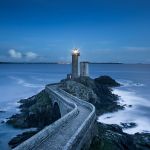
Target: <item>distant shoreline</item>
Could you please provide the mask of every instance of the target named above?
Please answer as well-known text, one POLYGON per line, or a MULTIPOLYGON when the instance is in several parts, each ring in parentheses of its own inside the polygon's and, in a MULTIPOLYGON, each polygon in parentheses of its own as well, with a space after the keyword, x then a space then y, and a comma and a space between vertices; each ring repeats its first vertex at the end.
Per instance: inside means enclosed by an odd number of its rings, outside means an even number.
POLYGON ((59 63, 53 62, 0 62, 0 64, 57 64, 59 63))
MULTIPOLYGON (((71 64, 70 62, 0 62, 0 64, 60 64, 64 65, 71 64)), ((133 65, 150 65, 150 64, 146 63, 148 64, 144 63, 117 63, 113 62, 115 63, 111 62, 89 62, 89 64, 117 64, 115 65, 119 64, 117 65, 125 64, 130 65, 128 64, 133 65)))
POLYGON ((109 62, 88 62, 91 64, 125 64, 123 63, 115 63, 111 62, 113 63, 109 62))

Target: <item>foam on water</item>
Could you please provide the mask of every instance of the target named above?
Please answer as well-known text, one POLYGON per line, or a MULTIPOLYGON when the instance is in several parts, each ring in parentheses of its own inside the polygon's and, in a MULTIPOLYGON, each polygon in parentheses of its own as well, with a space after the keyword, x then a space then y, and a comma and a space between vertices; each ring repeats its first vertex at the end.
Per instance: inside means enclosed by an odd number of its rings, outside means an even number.
POLYGON ((136 83, 130 80, 118 79, 120 80, 117 80, 120 84, 126 87, 136 86, 140 86, 138 87, 143 86, 145 85, 141 83, 136 83))
POLYGON ((146 106, 150 107, 150 105, 149 100, 146 99, 137 95, 138 94, 132 91, 128 91, 116 89, 114 89, 113 92, 115 94, 119 96, 120 96, 120 101, 118 102, 122 105, 126 104, 129 105, 135 105, 132 107, 135 107, 137 105, 146 106))
POLYGON ((44 88, 44 86, 40 84, 37 84, 29 83, 22 79, 18 77, 10 76, 9 78, 17 81, 17 84, 24 85, 22 86, 33 88, 44 88))
MULTIPOLYGON (((125 106, 125 108, 124 110, 120 110, 116 112, 112 113, 108 113, 103 115, 98 118, 98 121, 101 122, 109 124, 115 124, 122 125, 119 123, 129 123, 133 122, 137 124, 138 125, 132 128, 124 129, 124 132, 131 134, 133 134, 137 132, 150 132, 150 118, 147 117, 147 116, 150 112, 150 105, 149 100, 137 95, 137 93, 132 91, 124 90, 118 88, 113 90, 113 93, 119 95, 120 97, 120 99, 118 103, 125 106), (147 110, 148 112, 145 111, 147 110)), ((137 84, 133 84, 130 82, 132 84, 128 84, 128 86, 134 86, 137 84)), ((141 84, 143 87, 144 85, 141 84)), ((139 85, 139 84, 137 85, 138 87, 139 85)))

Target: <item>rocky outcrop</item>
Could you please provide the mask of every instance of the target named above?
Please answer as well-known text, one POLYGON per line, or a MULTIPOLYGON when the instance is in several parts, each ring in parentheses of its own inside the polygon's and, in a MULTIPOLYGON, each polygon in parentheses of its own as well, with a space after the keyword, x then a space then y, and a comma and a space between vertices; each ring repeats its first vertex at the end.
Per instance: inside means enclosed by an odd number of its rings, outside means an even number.
POLYGON ((87 87, 86 86, 82 84, 72 80, 67 80, 69 81, 62 82, 64 83, 60 85, 60 89, 61 88, 67 92, 83 100, 88 101, 95 103, 98 98, 97 96, 91 88, 87 87))
POLYGON ((133 122, 125 123, 121 122, 120 124, 124 130, 125 129, 132 128, 137 126, 137 124, 133 122))
POLYGON ((150 133, 137 133, 133 135, 134 143, 137 149, 138 150, 150 150, 150 133))
POLYGON ((121 126, 120 128, 118 125, 110 125, 99 123, 98 124, 98 132, 97 136, 94 137, 91 145, 90 150, 132 150, 136 148, 133 142, 133 140, 132 136, 122 132, 121 126))
POLYGON ((78 97, 91 103, 96 107, 96 111, 97 115, 100 115, 107 112, 111 112, 116 111, 119 109, 123 109, 125 107, 118 105, 117 100, 118 100, 118 96, 112 93, 111 87, 115 87, 121 85, 111 78, 107 76, 101 76, 101 77, 94 79, 89 78, 91 77, 80 77, 74 80, 62 80, 61 83, 62 83, 61 88, 68 92, 68 93, 73 94, 73 95, 78 97))
POLYGON ((97 128, 98 126, 98 131, 97 136, 94 137, 92 143, 90 147, 90 150, 134 150, 150 150, 150 134, 148 133, 137 133, 133 135, 130 135, 123 132, 121 127, 117 125, 112 124, 112 125, 105 124, 99 123, 98 122, 97 128))
POLYGON ((21 104, 19 108, 20 108, 21 113, 14 115, 8 119, 7 123, 13 125, 14 127, 21 128, 29 128, 33 127, 42 128, 47 125, 48 125, 53 122, 52 117, 53 119, 53 113, 52 104, 50 99, 47 93, 44 90, 38 94, 27 99, 24 99, 19 101, 21 104))
POLYGON ((120 86, 120 84, 110 77, 105 75, 106 76, 100 76, 100 77, 95 79, 95 81, 99 84, 104 85, 110 87, 115 87, 120 86))
POLYGON ((21 134, 20 134, 15 137, 10 141, 9 142, 8 144, 12 147, 10 148, 15 148, 17 146, 21 143, 28 139, 38 132, 38 130, 36 131, 31 131, 25 132, 21 134))
POLYGON ((20 113, 12 116, 12 118, 11 116, 7 122, 7 123, 17 128, 37 128, 37 131, 31 131, 25 132, 13 138, 9 143, 9 144, 12 148, 15 147, 30 137, 35 134, 46 126, 54 122, 56 117, 58 118, 56 115, 56 114, 53 109, 51 99, 50 99, 48 94, 44 90, 39 93, 38 94, 27 99, 23 99, 18 102, 21 104, 19 108, 20 108, 20 113))

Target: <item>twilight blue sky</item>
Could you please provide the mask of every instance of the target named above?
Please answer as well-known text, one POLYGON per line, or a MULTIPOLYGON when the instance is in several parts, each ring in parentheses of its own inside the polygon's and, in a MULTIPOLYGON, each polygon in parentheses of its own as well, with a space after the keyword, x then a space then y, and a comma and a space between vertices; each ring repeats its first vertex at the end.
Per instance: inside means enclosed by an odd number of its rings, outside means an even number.
POLYGON ((81 54, 81 60, 85 60, 101 62, 106 62, 145 63, 150 63, 150 0, 0 0, 0 61, 64 61, 62 60, 70 61, 71 49, 75 47, 80 48, 81 54))

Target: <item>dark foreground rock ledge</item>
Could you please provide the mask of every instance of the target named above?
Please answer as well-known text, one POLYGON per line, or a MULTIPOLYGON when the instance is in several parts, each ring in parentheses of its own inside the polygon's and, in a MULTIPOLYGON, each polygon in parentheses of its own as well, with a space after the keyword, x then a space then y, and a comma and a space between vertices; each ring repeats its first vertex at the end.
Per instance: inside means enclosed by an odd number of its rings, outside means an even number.
POLYGON ((150 134, 148 133, 137 133, 133 135, 130 135, 123 132, 121 127, 117 125, 113 124, 111 125, 99 123, 97 123, 97 125, 98 131, 97 136, 94 137, 91 145, 89 150, 150 150, 150 134))
POLYGON ((9 142, 8 144, 12 147, 10 148, 15 148, 17 146, 21 143, 28 139, 34 135, 38 132, 38 130, 36 131, 31 131, 25 132, 21 134, 20 134, 15 137, 10 141, 9 142))

